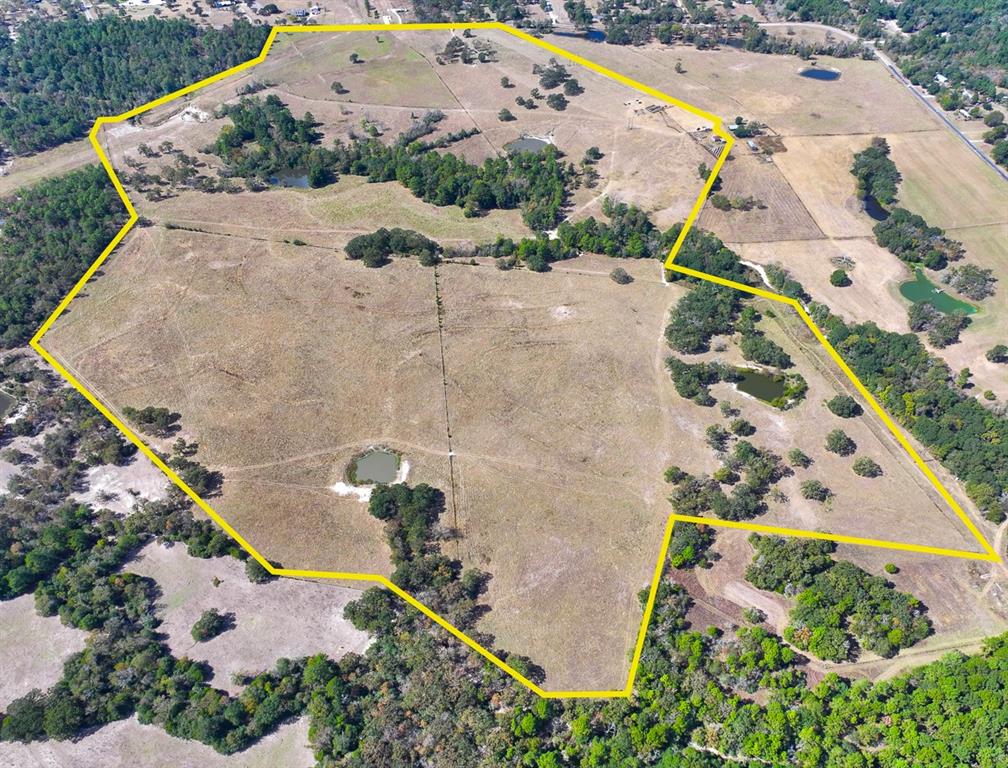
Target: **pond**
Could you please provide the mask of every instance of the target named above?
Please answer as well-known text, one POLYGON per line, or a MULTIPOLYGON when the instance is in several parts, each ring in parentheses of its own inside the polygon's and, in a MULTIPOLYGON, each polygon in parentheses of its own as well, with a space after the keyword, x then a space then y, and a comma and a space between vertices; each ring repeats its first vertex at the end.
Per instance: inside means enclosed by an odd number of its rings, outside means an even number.
POLYGON ((17 401, 11 396, 4 392, 0 392, 0 418, 5 418, 15 405, 17 401))
POLYGON ((512 153, 528 152, 533 153, 538 153, 550 145, 547 141, 534 137, 525 136, 504 145, 505 149, 512 153))
POLYGON ((574 32, 554 30, 553 34, 564 37, 575 37, 584 38, 592 42, 604 42, 606 39, 606 34, 603 30, 590 29, 583 31, 574 31, 574 32))
POLYGON ((827 69, 822 69, 815 67, 811 67, 800 70, 798 74, 802 77, 822 81, 835 81, 841 77, 841 73, 835 70, 827 69))
POLYGON ((868 196, 862 199, 862 208, 870 217, 876 221, 884 221, 889 217, 890 213, 872 196, 868 196))
POLYGON ((308 176, 306 172, 300 171, 285 171, 275 176, 269 177, 268 181, 271 185, 284 187, 303 188, 309 188, 308 176))
POLYGON ((739 368, 737 372, 742 378, 734 383, 737 390, 767 402, 773 401, 784 396, 786 392, 786 381, 784 376, 779 374, 775 375, 757 369, 739 368))
POLYGON ((958 311, 967 314, 972 314, 976 312, 977 308, 952 296, 937 286, 924 275, 921 269, 917 268, 915 272, 915 279, 901 284, 899 290, 903 297, 914 303, 929 303, 939 311, 948 314, 958 311))
POLYGON ((350 482, 355 485, 393 482, 397 475, 400 463, 399 455, 387 449, 381 448, 372 448, 351 461, 347 472, 350 482))

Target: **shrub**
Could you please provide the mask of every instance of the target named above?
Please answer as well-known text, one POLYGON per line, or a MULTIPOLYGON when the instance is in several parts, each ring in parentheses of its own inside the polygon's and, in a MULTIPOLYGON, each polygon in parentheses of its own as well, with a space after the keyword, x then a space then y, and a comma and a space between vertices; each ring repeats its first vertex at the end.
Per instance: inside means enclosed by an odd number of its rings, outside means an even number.
POLYGON ((838 395, 826 402, 828 409, 834 414, 843 418, 851 418, 861 415, 863 411, 860 405, 851 397, 847 395, 838 395))
POLYGON ((882 468, 872 458, 861 456, 856 459, 853 463, 853 469, 854 473, 860 476, 873 478, 882 475, 882 468))
POLYGON ((196 642, 205 642, 219 635, 230 627, 233 622, 233 614, 223 614, 214 609, 209 609, 203 613, 193 626, 190 633, 196 642))
POLYGON ((851 285, 852 283, 846 271, 842 269, 836 269, 831 274, 829 280, 831 284, 836 287, 846 287, 851 285))
POLYGON ((812 459, 806 454, 798 448, 791 448, 787 454, 788 462, 793 466, 804 468, 808 468, 812 463, 812 459))
POLYGON ((856 444, 846 433, 838 429, 834 429, 828 434, 825 443, 826 449, 831 452, 843 456, 847 456, 853 454, 857 448, 856 444))
POLYGON ((885 572, 889 574, 895 574, 899 573, 899 568, 895 564, 891 563, 886 563, 884 567, 885 572))
POLYGON ((833 493, 818 480, 806 480, 801 483, 800 490, 803 498, 823 502, 827 500, 833 493))
POLYGON ((985 353, 985 356, 988 361, 995 363, 1008 363, 1008 346, 1001 344, 997 344, 985 353))
POLYGON ((625 285, 633 282, 633 277, 622 268, 618 267, 613 269, 609 276, 616 284, 625 285))

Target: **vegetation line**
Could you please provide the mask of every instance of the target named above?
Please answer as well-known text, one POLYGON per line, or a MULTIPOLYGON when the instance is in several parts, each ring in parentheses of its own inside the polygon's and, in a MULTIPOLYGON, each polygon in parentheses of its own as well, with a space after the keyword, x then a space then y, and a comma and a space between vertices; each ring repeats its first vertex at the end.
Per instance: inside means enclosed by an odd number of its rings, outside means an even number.
POLYGON ((454 454, 452 444, 452 437, 450 412, 444 346, 443 327, 444 310, 440 292, 438 266, 434 265, 433 269, 434 287, 442 381, 444 396, 444 408, 447 444, 453 525, 456 543, 456 557, 460 559, 460 543, 458 533, 457 496, 454 468, 454 454))

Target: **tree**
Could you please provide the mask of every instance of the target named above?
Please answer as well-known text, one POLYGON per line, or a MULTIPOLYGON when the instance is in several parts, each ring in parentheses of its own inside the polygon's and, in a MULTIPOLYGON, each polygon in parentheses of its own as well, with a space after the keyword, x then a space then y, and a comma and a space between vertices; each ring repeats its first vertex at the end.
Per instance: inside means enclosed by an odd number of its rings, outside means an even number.
POLYGON ((571 97, 575 97, 583 93, 584 89, 580 85, 577 80, 573 78, 568 78, 563 85, 563 90, 565 95, 571 97))
POLYGON ((861 456, 855 459, 852 466, 854 473, 860 476, 872 478, 880 476, 883 473, 881 468, 872 458, 861 456))
POLYGON ((825 446, 828 451, 843 456, 851 455, 855 452, 857 447, 855 442, 846 433, 839 429, 834 429, 826 436, 825 446))
POLYGON ((610 272, 610 277, 616 284, 625 285, 633 282, 633 277, 622 268, 618 267, 610 272))
POLYGON ((363 61, 357 52, 352 52, 349 57, 350 63, 354 64, 358 64, 363 63, 363 61))
POLYGON ((993 110, 986 115, 985 116, 983 122, 988 127, 993 127, 1001 125, 1004 123, 1004 113, 998 110, 993 110))
POLYGON ((808 468, 812 463, 812 459, 806 454, 798 448, 793 448, 788 451, 787 457, 790 464, 797 467, 804 468, 808 468))
POLYGON ((967 367, 960 370, 956 376, 955 380, 956 386, 962 389, 966 389, 970 387, 969 381, 972 375, 971 370, 967 367))
POLYGON ((733 435, 745 437, 753 435, 756 431, 755 427, 748 421, 742 418, 736 418, 729 424, 729 429, 733 435))
POLYGON ((500 78, 500 86, 506 89, 512 88, 515 86, 511 82, 508 77, 504 76, 500 78))
POLYGON ((546 100, 547 105, 551 108, 557 111, 564 111, 568 104, 567 99, 560 93, 549 94, 546 100))
POLYGON ((847 395, 837 395, 826 402, 828 409, 834 414, 842 418, 851 418, 859 416, 864 412, 855 399, 847 395))
POLYGON ((191 635, 196 642, 205 642, 216 637, 233 625, 234 618, 233 614, 223 614, 215 609, 208 609, 202 613, 191 629, 191 635))
POLYGON ((829 279, 831 284, 836 287, 846 287, 851 285, 852 283, 846 271, 842 269, 836 269, 831 274, 829 279))
POLYGON ((585 153, 585 162, 590 163, 595 163, 604 157, 604 155, 597 146, 590 146, 585 153))
POLYGON ((503 122, 507 122, 516 120, 516 118, 510 110, 506 108, 502 108, 498 113, 498 117, 499 121, 503 122))
POLYGON ((997 344, 986 352, 985 356, 988 361, 995 363, 1008 363, 1008 345, 1002 344, 997 344))
POLYGON ((250 557, 246 559, 245 568, 246 575, 250 582, 257 584, 268 583, 276 578, 259 563, 256 559, 250 557))
POLYGON ((802 482, 800 486, 800 491, 803 498, 816 501, 823 502, 827 500, 832 494, 830 490, 818 480, 810 479, 802 482))
POLYGON ((339 81, 333 81, 331 84, 331 89, 334 93, 339 94, 344 94, 348 93, 348 90, 344 88, 343 84, 339 81))

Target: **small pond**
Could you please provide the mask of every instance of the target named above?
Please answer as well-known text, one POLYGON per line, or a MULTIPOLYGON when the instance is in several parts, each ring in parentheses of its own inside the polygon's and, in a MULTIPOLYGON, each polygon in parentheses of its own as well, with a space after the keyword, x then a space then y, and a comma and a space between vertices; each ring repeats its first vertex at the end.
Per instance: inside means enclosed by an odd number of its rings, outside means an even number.
POLYGON ((767 402, 770 402, 785 395, 786 389, 785 376, 771 374, 760 370, 747 368, 740 368, 735 370, 742 378, 734 383, 737 390, 767 402))
POLYGON ((5 418, 17 402, 14 397, 11 396, 4 392, 0 392, 0 418, 5 418))
POLYGON ((864 212, 876 221, 884 221, 889 217, 890 213, 872 196, 868 196, 862 199, 862 205, 864 212))
POLYGON ((901 284, 899 290, 903 297, 914 303, 929 303, 941 312, 948 314, 958 311, 968 314, 976 313, 977 308, 952 296, 937 286, 924 275, 921 269, 917 268, 915 272, 915 279, 901 284))
POLYGON ((606 34, 603 30, 589 29, 585 31, 576 31, 572 32, 566 31, 553 31, 554 35, 565 37, 575 37, 584 38, 592 42, 604 42, 606 38, 606 34))
POLYGON ((800 70, 798 74, 802 77, 822 81, 835 81, 841 77, 841 73, 837 71, 828 69, 822 69, 815 67, 809 67, 800 70))
POLYGON ((396 453, 383 448, 372 448, 354 459, 347 468, 350 481, 356 485, 382 483, 388 484, 394 481, 399 470, 400 458, 396 453))
POLYGON ((505 149, 512 153, 528 152, 533 153, 538 153, 550 145, 547 141, 533 137, 523 137, 504 145, 505 149))
POLYGON ((285 171, 275 176, 269 177, 268 182, 274 186, 301 188, 309 188, 308 176, 306 172, 300 171, 285 171))

